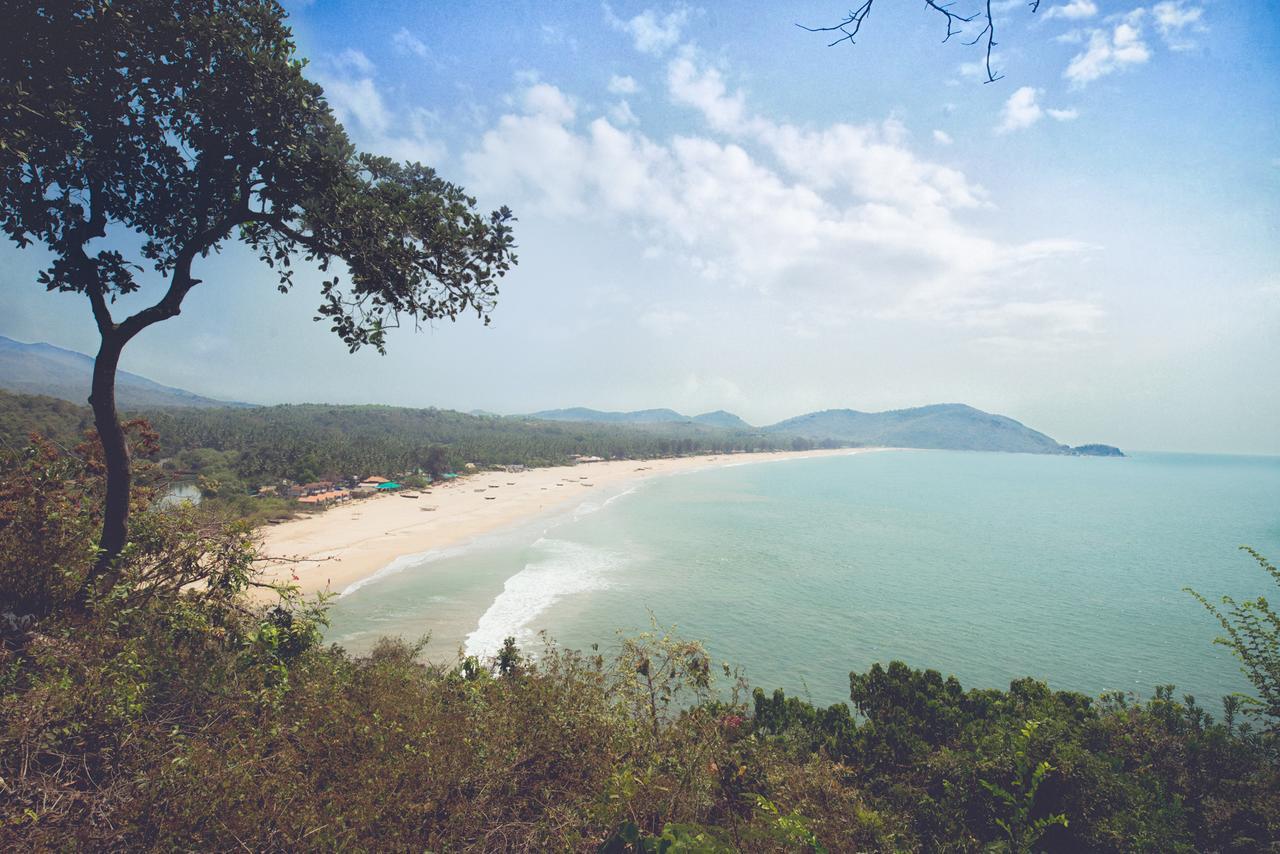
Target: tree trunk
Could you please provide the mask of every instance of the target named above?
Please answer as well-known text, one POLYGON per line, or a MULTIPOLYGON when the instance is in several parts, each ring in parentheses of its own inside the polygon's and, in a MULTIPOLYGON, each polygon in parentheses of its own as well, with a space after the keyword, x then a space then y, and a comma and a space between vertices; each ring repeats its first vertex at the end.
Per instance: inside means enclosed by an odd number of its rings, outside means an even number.
POLYGON ((94 365, 89 402, 94 414, 95 425, 103 448, 106 471, 106 493, 98 559, 90 576, 86 581, 86 588, 102 576, 110 574, 114 563, 127 542, 131 483, 131 469, 129 448, 117 414, 115 394, 117 366, 124 342, 114 335, 104 335, 94 365))

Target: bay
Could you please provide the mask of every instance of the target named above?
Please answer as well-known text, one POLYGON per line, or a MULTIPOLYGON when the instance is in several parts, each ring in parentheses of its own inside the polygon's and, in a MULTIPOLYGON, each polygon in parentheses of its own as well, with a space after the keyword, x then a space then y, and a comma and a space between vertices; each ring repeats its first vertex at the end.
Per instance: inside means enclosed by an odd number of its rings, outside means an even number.
POLYGON ((660 624, 707 643, 714 656, 744 668, 752 684, 785 689, 824 703, 847 699, 848 672, 895 659, 957 675, 967 687, 1006 687, 1010 679, 1033 675, 1062 690, 1125 690, 1149 697, 1155 685, 1170 683, 1214 706, 1219 695, 1248 688, 1228 651, 1212 643, 1219 626, 1183 588, 1190 586, 1212 597, 1266 595, 1270 580, 1237 546, 1247 543, 1274 557, 1280 554, 1280 458, 1141 453, 1122 459, 934 451, 887 452, 733 466, 655 479, 444 554, 407 558, 393 571, 335 601, 329 638, 359 652, 383 635, 432 636, 427 656, 447 659, 464 652, 489 655, 508 633, 533 650, 540 630, 569 647, 611 646, 619 636, 660 624))

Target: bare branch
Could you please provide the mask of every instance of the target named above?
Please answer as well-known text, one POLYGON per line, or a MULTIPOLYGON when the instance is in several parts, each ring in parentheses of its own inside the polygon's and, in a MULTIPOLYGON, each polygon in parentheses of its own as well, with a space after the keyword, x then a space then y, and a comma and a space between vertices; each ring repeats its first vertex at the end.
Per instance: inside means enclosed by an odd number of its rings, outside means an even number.
POLYGON ((992 83, 1004 76, 994 73, 991 66, 992 53, 996 43, 994 35, 994 21, 991 9, 991 0, 986 0, 985 9, 985 26, 974 39, 966 44, 975 45, 985 37, 986 41, 985 60, 985 65, 987 76, 985 83, 992 83))
POLYGON ((961 24, 973 21, 976 15, 966 17, 954 14, 950 10, 951 2, 941 6, 934 0, 925 0, 926 5, 945 16, 947 27, 946 35, 943 40, 944 43, 949 40, 952 36, 961 33, 964 27, 957 27, 957 22, 961 24))
POLYGON ((839 31, 845 35, 830 43, 828 47, 834 46, 846 41, 854 44, 854 39, 870 11, 875 0, 865 0, 862 6, 849 12, 845 20, 835 25, 827 27, 809 27, 797 23, 796 26, 809 32, 832 32, 839 31))
MULTIPOLYGON (((940 0, 924 0, 925 6, 942 15, 946 23, 946 32, 942 42, 946 42, 964 31, 964 25, 981 19, 983 27, 972 40, 964 43, 971 46, 985 41, 985 57, 986 83, 994 82, 1004 77, 992 68, 992 56, 996 45, 994 19, 991 0, 985 0, 982 10, 966 16, 952 12, 953 3, 940 0)), ((871 10, 874 0, 865 0, 862 5, 848 12, 843 20, 830 26, 814 27, 796 24, 799 28, 808 32, 831 33, 839 32, 842 36, 829 43, 830 47, 846 42, 852 44, 871 10)), ((1032 14, 1039 10, 1040 0, 1027 0, 1032 14)))

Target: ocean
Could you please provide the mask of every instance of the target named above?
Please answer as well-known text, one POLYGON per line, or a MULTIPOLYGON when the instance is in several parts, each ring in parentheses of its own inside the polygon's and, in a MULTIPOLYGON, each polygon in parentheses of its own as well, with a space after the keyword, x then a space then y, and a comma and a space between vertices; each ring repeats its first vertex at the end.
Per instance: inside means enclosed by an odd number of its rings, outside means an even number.
POLYGON ((540 631, 566 647, 610 649, 620 635, 660 625, 706 643, 715 658, 743 668, 752 685, 781 688, 824 704, 848 699, 848 673, 894 659, 956 675, 966 687, 1006 687, 1011 679, 1033 675, 1056 689, 1097 693, 1121 689, 1148 698, 1156 685, 1171 683, 1214 708, 1220 695, 1249 688, 1228 650, 1212 642, 1220 627, 1183 588, 1190 586, 1211 597, 1274 595, 1274 584, 1238 546, 1246 544, 1280 558, 1280 458, 1143 453, 1120 459, 961 452, 896 451, 743 464, 655 478, 455 549, 404 558, 334 601, 327 638, 355 652, 367 651, 380 636, 431 637, 426 655, 435 659, 492 652, 511 634, 528 650, 541 649, 540 631))

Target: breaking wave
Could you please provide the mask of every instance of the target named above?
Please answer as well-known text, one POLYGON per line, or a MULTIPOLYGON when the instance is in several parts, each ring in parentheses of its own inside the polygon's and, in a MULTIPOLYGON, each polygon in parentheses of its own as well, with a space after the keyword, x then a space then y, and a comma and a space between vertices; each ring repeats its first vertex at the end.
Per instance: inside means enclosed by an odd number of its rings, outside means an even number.
POLYGON ((533 545, 538 556, 527 563, 521 571, 507 580, 503 590, 479 619, 476 629, 467 636, 464 646, 468 655, 487 656, 495 654, 507 636, 515 636, 518 642, 527 642, 535 634, 532 624, 536 618, 557 602, 566 597, 609 588, 608 574, 623 561, 620 554, 570 541, 543 538, 533 545))

